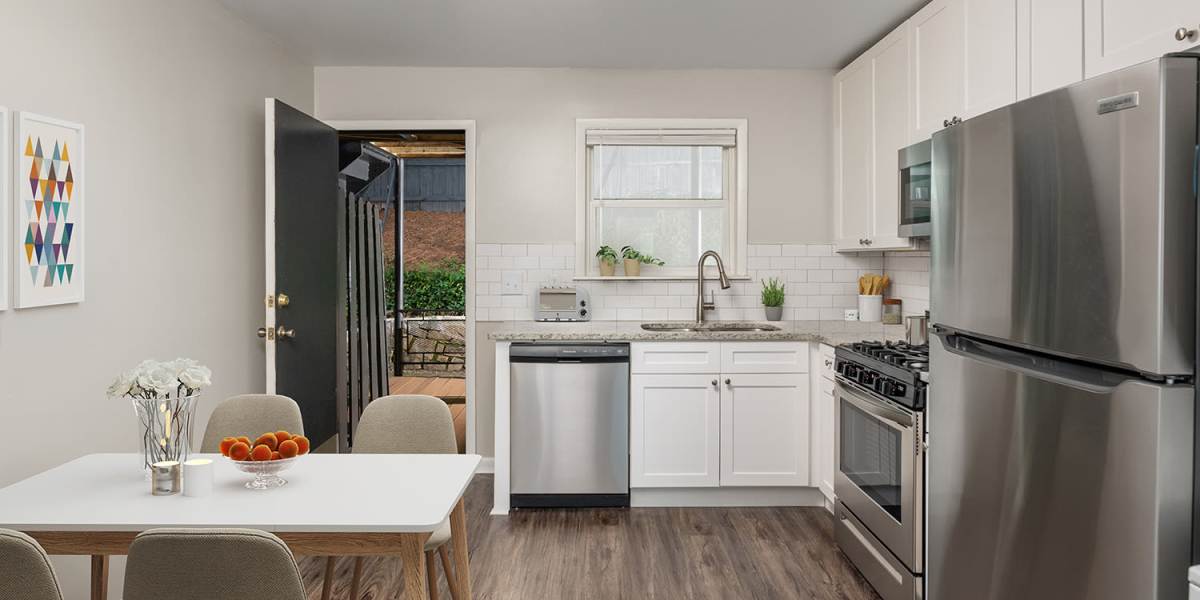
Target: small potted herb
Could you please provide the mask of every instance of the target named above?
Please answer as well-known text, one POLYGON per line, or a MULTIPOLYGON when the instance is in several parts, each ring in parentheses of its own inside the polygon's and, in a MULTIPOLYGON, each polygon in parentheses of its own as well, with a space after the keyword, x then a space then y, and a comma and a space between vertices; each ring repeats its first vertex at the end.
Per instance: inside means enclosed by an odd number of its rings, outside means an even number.
POLYGON ((601 276, 613 276, 615 272, 615 265, 618 259, 617 252, 610 246, 606 245, 602 245, 596 253, 599 265, 599 272, 601 276))
POLYGON ((635 277, 640 275, 642 264, 648 264, 658 266, 664 266, 664 261, 643 253, 627 245, 623 247, 621 251, 623 260, 625 275, 635 277))
POLYGON ((772 321, 780 321, 782 318, 782 312, 785 299, 785 285, 780 282, 776 277, 762 281, 761 301, 764 307, 767 320, 772 321))

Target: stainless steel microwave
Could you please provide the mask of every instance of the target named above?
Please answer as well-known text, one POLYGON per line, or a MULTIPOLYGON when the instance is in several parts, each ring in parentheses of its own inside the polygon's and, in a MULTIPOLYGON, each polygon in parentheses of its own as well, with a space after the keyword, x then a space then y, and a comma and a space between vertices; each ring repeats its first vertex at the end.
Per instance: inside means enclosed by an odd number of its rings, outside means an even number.
POLYGON ((900 191, 898 236, 903 237, 928 237, 931 233, 931 186, 932 164, 931 141, 927 140, 899 150, 899 165, 900 191))

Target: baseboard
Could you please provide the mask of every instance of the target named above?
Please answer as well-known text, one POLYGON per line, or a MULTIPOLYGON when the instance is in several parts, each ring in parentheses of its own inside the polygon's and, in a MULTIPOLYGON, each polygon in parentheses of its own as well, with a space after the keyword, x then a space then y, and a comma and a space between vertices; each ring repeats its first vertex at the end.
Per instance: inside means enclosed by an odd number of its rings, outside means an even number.
POLYGON ((495 470, 495 457, 481 457, 481 461, 476 470, 477 475, 478 473, 494 474, 495 470))
POLYGON ((783 487, 771 488, 727 487, 725 488, 648 488, 631 490, 630 501, 632 507, 738 507, 781 506, 826 507, 827 501, 819 489, 810 487, 783 487))

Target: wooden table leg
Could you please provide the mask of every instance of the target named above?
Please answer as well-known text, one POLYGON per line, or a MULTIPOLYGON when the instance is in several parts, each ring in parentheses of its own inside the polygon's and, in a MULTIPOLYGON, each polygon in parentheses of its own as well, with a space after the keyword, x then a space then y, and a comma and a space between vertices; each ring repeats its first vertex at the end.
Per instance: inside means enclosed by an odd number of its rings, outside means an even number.
POLYGON ((92 555, 91 560, 91 573, 90 596, 92 600, 107 600, 108 595, 109 555, 92 555))
POLYGON ((358 600, 359 596, 361 581, 364 565, 365 558, 360 556, 355 558, 351 584, 349 600, 358 600))
POLYGON ((403 536, 401 543, 401 551, 403 582, 404 588, 401 597, 405 600, 428 600, 426 584, 426 570, 424 548, 424 541, 428 538, 428 534, 412 534, 403 536))
POLYGON ((335 579, 335 567, 336 557, 329 555, 326 559, 322 589, 321 600, 331 600, 332 596, 332 589, 335 579))
POLYGON ((451 543, 453 547, 453 556, 455 563, 454 575, 458 581, 458 587, 463 600, 469 600, 473 597, 470 578, 467 533, 464 503, 461 497, 450 515, 451 533, 451 543))

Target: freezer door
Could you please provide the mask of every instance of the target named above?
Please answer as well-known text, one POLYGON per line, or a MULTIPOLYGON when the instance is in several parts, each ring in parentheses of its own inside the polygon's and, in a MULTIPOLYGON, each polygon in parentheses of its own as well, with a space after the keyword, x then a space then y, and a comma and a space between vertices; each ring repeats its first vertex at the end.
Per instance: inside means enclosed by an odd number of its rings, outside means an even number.
POLYGON ((933 138, 932 323, 1018 345, 1158 374, 1190 374, 1194 371, 1196 223, 1193 183, 1196 154, 1197 59, 1174 57, 1148 62, 998 109, 937 133, 933 138))
POLYGON ((1189 386, 1166 386, 957 339, 952 351, 943 337, 931 341, 932 379, 929 402, 927 592, 928 600, 1011 600, 1075 600, 1182 599, 1187 595, 1184 574, 1190 564, 1194 390, 1189 386))

